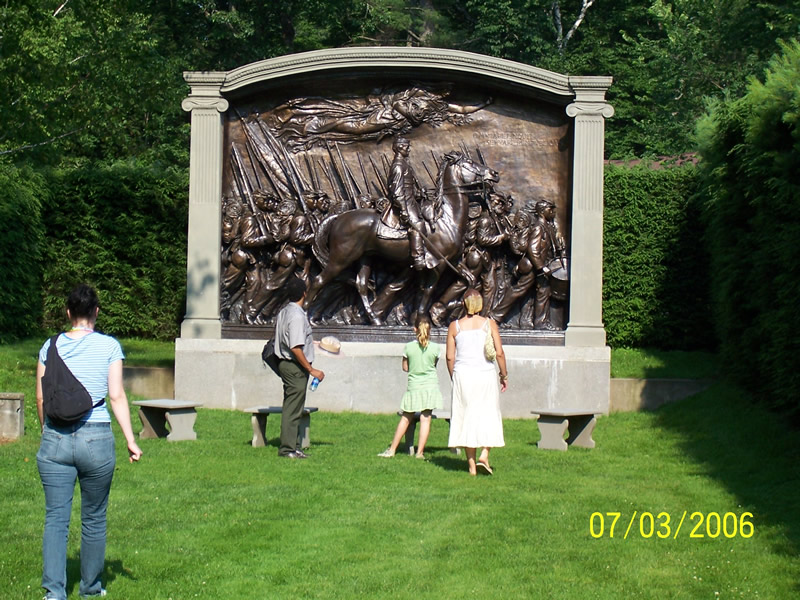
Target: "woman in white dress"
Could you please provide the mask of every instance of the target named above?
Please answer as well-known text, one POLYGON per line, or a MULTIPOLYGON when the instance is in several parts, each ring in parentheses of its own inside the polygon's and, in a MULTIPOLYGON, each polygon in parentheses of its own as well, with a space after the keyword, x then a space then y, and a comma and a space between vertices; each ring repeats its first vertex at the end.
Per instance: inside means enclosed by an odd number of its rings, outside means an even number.
POLYGON ((504 446, 502 419, 499 404, 499 392, 505 392, 508 384, 507 367, 497 324, 492 320, 479 315, 483 305, 482 297, 476 289, 469 289, 464 296, 464 304, 467 315, 451 323, 448 329, 446 348, 446 360, 452 383, 452 408, 449 447, 465 447, 470 475, 476 475, 478 470, 492 475, 492 469, 489 464, 489 448, 504 446), (494 362, 487 359, 484 350, 487 334, 491 334, 496 351, 496 359, 499 370, 499 386, 494 362), (480 456, 476 461, 477 448, 482 448, 480 456))

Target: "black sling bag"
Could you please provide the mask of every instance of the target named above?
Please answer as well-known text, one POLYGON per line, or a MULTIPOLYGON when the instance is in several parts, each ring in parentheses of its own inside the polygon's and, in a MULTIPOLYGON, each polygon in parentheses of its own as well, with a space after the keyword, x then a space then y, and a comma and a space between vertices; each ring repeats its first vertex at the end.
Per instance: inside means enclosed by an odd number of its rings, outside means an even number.
POLYGON ((41 380, 43 399, 44 414, 56 424, 70 424, 81 420, 94 407, 103 404, 104 399, 95 405, 87 390, 69 369, 57 351, 56 342, 60 334, 57 334, 50 339, 45 372, 41 380))
POLYGON ((262 362, 271 369, 276 375, 280 376, 278 366, 280 359, 275 353, 275 338, 268 340, 262 350, 262 362))

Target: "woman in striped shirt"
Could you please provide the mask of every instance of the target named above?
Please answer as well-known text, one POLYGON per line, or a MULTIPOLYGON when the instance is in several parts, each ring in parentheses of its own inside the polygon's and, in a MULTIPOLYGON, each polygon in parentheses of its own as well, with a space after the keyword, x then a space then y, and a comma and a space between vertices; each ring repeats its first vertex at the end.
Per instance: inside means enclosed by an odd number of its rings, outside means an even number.
POLYGON ((46 591, 45 600, 66 600, 66 560, 68 532, 75 481, 79 481, 81 492, 81 578, 79 592, 81 596, 106 596, 100 579, 104 568, 106 537, 106 512, 115 463, 114 437, 111 428, 111 418, 105 402, 106 396, 126 440, 130 462, 138 461, 142 454, 134 438, 127 399, 122 382, 122 362, 125 357, 117 340, 94 330, 100 303, 95 290, 82 283, 72 291, 67 300, 67 313, 73 327, 57 337, 56 349, 66 365, 88 392, 94 406, 80 421, 68 424, 56 423, 45 416, 43 406, 42 377, 45 373, 50 339, 46 341, 39 353, 36 390, 38 416, 42 429, 41 445, 37 455, 37 463, 45 495, 46 511, 43 544, 43 569, 42 586, 46 591))

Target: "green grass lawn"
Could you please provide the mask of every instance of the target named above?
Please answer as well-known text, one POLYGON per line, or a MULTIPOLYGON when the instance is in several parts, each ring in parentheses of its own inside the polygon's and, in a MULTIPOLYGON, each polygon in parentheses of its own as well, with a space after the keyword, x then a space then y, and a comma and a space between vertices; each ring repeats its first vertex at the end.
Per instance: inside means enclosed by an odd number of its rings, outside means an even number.
POLYGON ((716 355, 707 352, 665 351, 621 348, 611 350, 611 378, 660 378, 713 379, 719 375, 719 365, 716 355))
MULTIPOLYGON (((595 450, 572 448, 566 452, 538 450, 535 421, 505 420, 506 447, 493 452, 494 477, 468 477, 465 460, 446 449, 447 425, 435 420, 426 463, 401 454, 390 460, 375 456, 387 446, 397 421, 394 415, 316 413, 312 418, 310 460, 293 461, 277 458, 278 418, 268 422, 269 447, 251 448, 249 414, 200 408, 194 442, 141 441, 145 455, 138 465, 122 462, 126 450, 118 433, 118 468, 111 494, 105 583, 112 599, 259 598, 282 599, 414 598, 447 599, 794 598, 800 593, 800 488, 798 436, 774 416, 748 404, 737 391, 718 383, 704 393, 653 412, 612 414, 597 421, 595 450), (741 536, 742 517, 752 524, 752 537, 741 536), (621 514, 611 538, 612 512, 621 514), (717 531, 715 514, 728 528, 717 531)), ((0 534, 0 598, 40 599, 43 497, 34 459, 40 439, 30 404, 26 409, 27 434, 22 440, 0 446, 0 491, 4 512, 0 534)), ((70 598, 77 598, 79 535, 77 501, 69 544, 70 598)), ((25 364, 13 371, 14 357, 0 351, 0 377, 12 377, 20 386, 25 364)))

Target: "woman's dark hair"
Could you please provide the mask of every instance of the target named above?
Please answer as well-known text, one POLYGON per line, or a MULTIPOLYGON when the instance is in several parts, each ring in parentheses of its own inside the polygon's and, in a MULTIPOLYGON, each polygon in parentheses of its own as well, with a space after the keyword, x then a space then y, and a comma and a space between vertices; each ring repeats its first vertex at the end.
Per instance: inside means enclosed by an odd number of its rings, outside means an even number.
POLYGON ((71 319, 84 319, 82 318, 94 319, 96 315, 96 310, 99 305, 99 300, 96 291, 90 286, 86 284, 80 284, 72 290, 67 299, 66 306, 70 313, 71 319))
POLYGON ((285 285, 285 290, 289 301, 296 302, 301 299, 306 291, 306 284, 303 280, 296 276, 292 276, 285 285))

